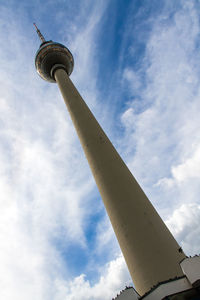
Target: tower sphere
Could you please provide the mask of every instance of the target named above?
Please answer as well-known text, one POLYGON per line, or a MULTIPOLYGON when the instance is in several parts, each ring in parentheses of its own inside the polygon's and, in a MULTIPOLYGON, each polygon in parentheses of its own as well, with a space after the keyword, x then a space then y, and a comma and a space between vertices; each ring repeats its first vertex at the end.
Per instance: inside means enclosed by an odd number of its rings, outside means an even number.
POLYGON ((54 76, 54 72, 56 69, 56 65, 57 65, 61 68, 65 69, 68 75, 72 74, 74 64, 74 60, 72 55, 68 48, 63 45, 62 44, 51 41, 44 41, 41 45, 39 49, 36 54, 35 60, 35 64, 37 71, 42 78, 47 81, 51 82, 55 82, 54 76))

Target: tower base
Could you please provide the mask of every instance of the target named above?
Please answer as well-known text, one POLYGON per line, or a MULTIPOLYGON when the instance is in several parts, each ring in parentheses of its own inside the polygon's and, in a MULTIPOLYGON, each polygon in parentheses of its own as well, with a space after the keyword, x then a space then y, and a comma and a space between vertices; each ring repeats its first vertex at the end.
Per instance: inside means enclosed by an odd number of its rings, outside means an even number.
POLYGON ((134 288, 127 288, 124 290, 112 300, 200 300, 200 256, 193 256, 195 257, 185 258, 180 264, 184 274, 184 276, 180 277, 173 278, 163 282, 158 283, 158 284, 145 294, 141 296, 136 292, 134 288))

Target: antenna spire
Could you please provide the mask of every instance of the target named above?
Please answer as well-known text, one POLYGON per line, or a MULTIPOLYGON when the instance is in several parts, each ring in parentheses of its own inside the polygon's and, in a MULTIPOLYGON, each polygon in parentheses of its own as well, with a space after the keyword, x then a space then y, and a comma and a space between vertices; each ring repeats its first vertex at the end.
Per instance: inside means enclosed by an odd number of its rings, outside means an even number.
POLYGON ((41 33, 36 24, 34 23, 32 24, 35 26, 37 33, 39 37, 43 44, 45 41, 46 41, 44 37, 41 33))

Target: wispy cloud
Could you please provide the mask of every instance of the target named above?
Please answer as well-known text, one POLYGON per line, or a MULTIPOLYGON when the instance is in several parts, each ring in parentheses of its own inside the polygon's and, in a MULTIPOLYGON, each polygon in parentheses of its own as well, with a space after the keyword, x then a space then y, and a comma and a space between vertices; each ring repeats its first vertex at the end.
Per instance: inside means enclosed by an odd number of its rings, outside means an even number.
MULTIPOLYGON (((195 253, 199 246, 197 223, 199 219, 198 183, 199 141, 198 133, 200 125, 198 113, 199 109, 199 68, 197 63, 200 59, 197 47, 199 31, 199 24, 196 4, 193 0, 189 3, 182 2, 179 7, 161 5, 163 9, 158 18, 145 16, 145 21, 150 27, 143 37, 138 24, 136 32, 146 45, 145 55, 135 67, 133 60, 135 39, 128 28, 124 39, 131 39, 125 64, 122 58, 126 56, 127 44, 125 40, 120 45, 120 58, 116 60, 116 74, 112 74, 112 83, 120 79, 121 85, 108 92, 99 89, 98 80, 104 81, 104 73, 99 77, 99 50, 97 46, 99 35, 108 7, 106 1, 100 1, 96 4, 88 0, 81 5, 76 1, 72 2, 58 1, 60 8, 56 7, 54 1, 47 1, 44 7, 39 1, 24 5, 20 4, 14 10, 14 3, 1 4, 0 91, 0 165, 0 206, 2 214, 0 229, 1 297, 7 300, 22 299, 109 299, 131 281, 109 222, 104 211, 92 177, 74 129, 56 85, 51 85, 41 80, 35 72, 34 61, 37 39, 31 26, 30 15, 38 18, 41 22, 40 26, 50 27, 50 20, 56 26, 64 25, 59 33, 62 42, 68 46, 75 56, 75 68, 72 79, 104 127, 111 130, 108 124, 115 123, 125 130, 123 139, 116 131, 111 134, 134 174, 141 184, 187 252, 195 253), (70 257, 74 254, 67 251, 70 246, 77 246, 79 256, 85 254, 84 269, 80 271, 78 264, 72 270, 70 266, 70 257), (115 97, 119 91, 123 112, 119 112, 121 120, 115 118, 115 97), (105 101, 99 101, 107 93, 109 101, 105 106, 105 101), (75 14, 74 20, 70 19, 70 8, 75 14), (41 21, 48 20, 46 24, 41 21)), ((133 11, 130 5, 130 13, 127 26, 131 24, 133 11)), ((142 8, 137 13, 138 21, 142 14, 142 8)))
MULTIPOLYGON (((124 70, 124 77, 129 84, 133 84, 132 96, 135 89, 137 95, 139 86, 140 101, 134 100, 122 116, 122 121, 126 129, 126 138, 130 137, 127 144, 129 157, 129 165, 133 172, 139 180, 164 219, 171 219, 170 215, 174 216, 173 211, 181 210, 180 206, 192 202, 199 203, 199 189, 196 183, 195 178, 199 180, 198 167, 199 138, 198 134, 200 123, 198 114, 199 108, 199 69, 197 65, 200 58, 198 47, 199 31, 198 4, 193 1, 189 3, 182 2, 181 7, 173 12, 165 7, 162 13, 152 24, 152 30, 146 48, 146 52, 143 65, 136 75, 131 71, 124 70), (139 80, 140 74, 145 71, 145 87, 139 80), (172 183, 176 182, 176 188, 172 183)), ((186 237, 182 234, 178 241, 184 243, 186 237)), ((175 221, 172 231, 176 234, 175 221)), ((193 252, 193 245, 186 249, 193 252)), ((187 218, 184 225, 187 226, 187 218)))
POLYGON ((115 295, 121 288, 121 284, 123 281, 124 285, 130 285, 130 281, 128 272, 123 258, 121 256, 116 259, 110 262, 105 266, 99 281, 96 284, 92 285, 90 283, 87 279, 83 274, 76 278, 72 281, 65 282, 61 281, 57 281, 58 294, 56 299, 64 299, 75 300, 78 298, 88 300, 92 299, 96 300, 109 299, 115 295))
MULTIPOLYGON (((85 231, 88 216, 98 210, 98 205, 91 207, 91 194, 93 195, 94 182, 83 154, 80 155, 80 146, 56 85, 49 86, 49 84, 41 81, 34 70, 33 55, 35 47, 30 38, 30 29, 22 28, 22 22, 25 26, 28 21, 21 10, 22 21, 16 17, 11 7, 4 5, 1 21, 1 73, 0 77, 2 89, 0 106, 1 116, 1 147, 0 151, 1 167, 1 209, 3 216, 1 220, 1 253, 0 257, 2 274, 1 281, 2 287, 1 291, 3 299, 48 299, 52 298, 59 299, 59 292, 56 286, 58 281, 66 280, 71 277, 62 253, 62 245, 66 248, 73 243, 87 251, 85 231), (62 243, 57 242, 62 238, 62 243)), ((84 93, 89 97, 89 102, 95 100, 95 82, 91 66, 94 62, 91 56, 97 21, 101 16, 101 5, 99 5, 87 19, 84 27, 76 28, 76 37, 70 47, 75 53, 78 69, 73 76, 78 85, 83 85, 81 75, 85 74, 90 85, 84 88, 84 93)))

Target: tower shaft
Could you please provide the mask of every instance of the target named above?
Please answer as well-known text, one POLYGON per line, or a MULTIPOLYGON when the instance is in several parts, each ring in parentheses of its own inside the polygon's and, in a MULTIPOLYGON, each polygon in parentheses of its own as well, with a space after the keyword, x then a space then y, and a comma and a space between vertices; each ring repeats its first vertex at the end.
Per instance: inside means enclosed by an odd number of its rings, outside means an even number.
POLYGON ((88 161, 97 185, 124 256, 129 270, 137 291, 141 296, 148 291, 159 282, 183 275, 182 271, 179 265, 180 261, 185 258, 184 253, 180 252, 180 247, 156 211, 125 164, 104 132, 71 81, 65 70, 57 68, 53 74, 62 94, 78 135, 88 161))

